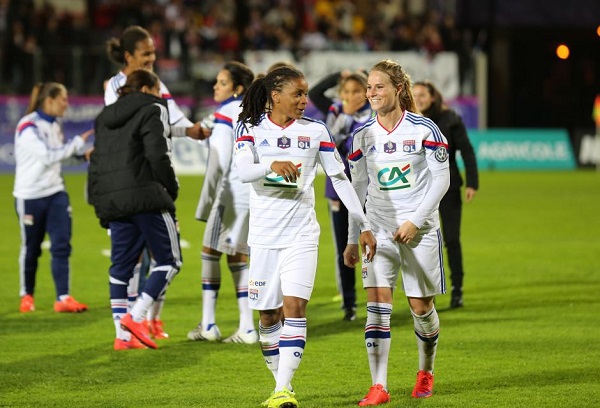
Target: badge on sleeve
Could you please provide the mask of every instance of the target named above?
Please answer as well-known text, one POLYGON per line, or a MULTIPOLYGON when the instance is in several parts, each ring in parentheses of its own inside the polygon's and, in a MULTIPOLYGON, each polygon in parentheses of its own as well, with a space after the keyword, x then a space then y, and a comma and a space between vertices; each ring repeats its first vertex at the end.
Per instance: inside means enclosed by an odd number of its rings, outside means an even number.
POLYGON ((337 149, 335 149, 334 152, 334 156, 337 161, 341 163, 342 163, 342 159, 337 149))
POLYGON ((446 147, 444 146, 438 146, 435 150, 435 154, 434 152, 435 157, 438 162, 444 162, 448 160, 448 152, 446 147))

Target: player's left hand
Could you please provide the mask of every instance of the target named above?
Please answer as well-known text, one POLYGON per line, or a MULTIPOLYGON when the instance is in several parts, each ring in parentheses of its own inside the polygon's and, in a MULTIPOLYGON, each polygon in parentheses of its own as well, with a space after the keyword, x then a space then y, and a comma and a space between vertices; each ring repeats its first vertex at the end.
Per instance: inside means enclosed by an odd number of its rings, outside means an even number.
POLYGON ((185 135, 195 140, 204 140, 211 136, 212 130, 206 127, 201 126, 200 122, 196 123, 191 127, 186 128, 185 135))
POLYGON ((407 244, 417 235, 418 229, 412 222, 407 220, 402 224, 394 234, 393 239, 397 242, 407 244))
POLYGON ((478 191, 471 187, 466 187, 465 192, 465 199, 466 203, 468 203, 472 201, 478 191))
POLYGON ((356 244, 348 244, 345 249, 343 254, 344 264, 350 268, 354 268, 356 264, 357 264, 359 260, 358 249, 358 245, 356 244))
POLYGON ((377 241, 373 234, 370 230, 362 231, 359 238, 359 242, 361 247, 362 253, 367 262, 371 262, 376 253, 377 241))

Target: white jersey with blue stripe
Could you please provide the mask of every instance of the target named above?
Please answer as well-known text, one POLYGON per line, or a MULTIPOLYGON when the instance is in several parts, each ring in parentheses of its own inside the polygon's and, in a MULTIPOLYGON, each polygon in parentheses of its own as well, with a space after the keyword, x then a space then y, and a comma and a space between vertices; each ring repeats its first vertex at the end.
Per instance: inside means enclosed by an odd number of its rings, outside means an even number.
POLYGON ((40 111, 35 111, 26 115, 18 122, 15 134, 14 153, 16 168, 13 196, 20 199, 36 199, 50 196, 65 189, 64 183, 61 174, 61 162, 78 155, 82 156, 85 152, 85 141, 78 135, 65 143, 63 133, 60 125, 56 118, 45 114, 40 111))
MULTIPOLYGON (((167 101, 167 103, 169 114, 170 125, 180 127, 192 127, 193 123, 185 116, 173 98, 170 92, 164 83, 160 80, 160 91, 161 97, 167 101)), ((106 106, 113 104, 119 98, 118 91, 126 82, 127 77, 121 70, 117 74, 109 79, 106 84, 104 96, 104 102, 106 106)))
MULTIPOLYGON (((447 141, 433 121, 420 115, 406 111, 393 130, 384 129, 376 116, 355 132, 352 153, 348 156, 352 177, 352 183, 363 201, 366 197, 366 214, 372 225, 377 225, 394 233, 404 221, 409 220, 419 228, 439 226, 438 206, 449 185, 449 170, 447 148, 447 141)), ((356 236, 356 226, 353 226, 351 235, 356 236)))
POLYGON ((207 219, 211 209, 215 202, 226 207, 232 206, 239 209, 248 209, 249 203, 250 186, 246 183, 242 183, 235 168, 233 156, 235 137, 235 129, 237 125, 237 119, 241 111, 241 97, 236 98, 232 97, 222 103, 214 113, 214 126, 211 134, 209 148, 209 157, 201 195, 196 214, 196 218, 203 220, 207 219))
MULTIPOLYGON (((300 242, 318 244, 320 230, 315 211, 314 179, 317 174, 317 165, 320 164, 329 176, 343 173, 344 167, 327 128, 323 122, 305 117, 294 121, 284 128, 276 124, 265 115, 257 126, 248 126, 238 125, 235 151, 236 161, 243 157, 252 158, 253 162, 263 164, 267 170, 274 161, 293 161, 301 174, 297 182, 286 182, 282 177, 271 172, 251 183, 250 200, 250 219, 248 244, 252 247, 269 248, 285 248, 293 246, 300 242)), ((244 172, 244 168, 238 168, 238 172, 244 172)))

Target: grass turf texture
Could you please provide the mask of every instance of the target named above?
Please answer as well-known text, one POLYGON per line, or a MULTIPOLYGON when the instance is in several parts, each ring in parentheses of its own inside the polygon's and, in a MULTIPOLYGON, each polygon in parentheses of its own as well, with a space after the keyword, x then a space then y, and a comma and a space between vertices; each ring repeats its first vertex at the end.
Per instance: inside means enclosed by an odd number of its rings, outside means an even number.
MULTIPOLYGON (((490 172, 481 174, 481 190, 473 203, 464 206, 462 239, 466 271, 464 309, 448 310, 449 294, 436 299, 441 322, 434 397, 426 400, 413 400, 410 396, 417 369, 418 358, 410 315, 402 292, 398 290, 392 322, 393 336, 389 370, 389 387, 394 407, 593 407, 600 398, 600 331, 598 324, 600 277, 597 256, 600 251, 600 203, 600 174, 581 172, 490 172)), ((2 284, 0 288, 0 406, 167 407, 257 407, 270 393, 274 383, 257 346, 190 342, 185 334, 199 322, 201 305, 200 259, 203 225, 193 217, 202 178, 181 176, 181 194, 177 203, 182 239, 191 244, 183 250, 184 266, 169 290, 162 320, 172 339, 159 341, 160 350, 112 351, 114 332, 108 298, 108 258, 100 252, 109 248, 109 239, 83 198, 84 175, 65 175, 73 209, 72 294, 79 300, 89 304, 91 310, 82 314, 58 314, 53 312, 54 291, 46 249, 39 263, 35 313, 19 314, 18 273, 19 232, 11 195, 13 176, 1 175, 0 251, 2 284)), ((303 361, 293 381, 301 407, 353 407, 371 385, 363 336, 365 295, 359 284, 359 318, 353 322, 342 321, 342 311, 332 298, 335 294, 331 232, 323 191, 324 177, 318 178, 316 185, 318 214, 322 231, 316 286, 308 310, 308 340, 303 361)), ((233 333, 237 324, 237 307, 229 274, 223 263, 223 281, 217 310, 218 322, 224 337, 233 333)))

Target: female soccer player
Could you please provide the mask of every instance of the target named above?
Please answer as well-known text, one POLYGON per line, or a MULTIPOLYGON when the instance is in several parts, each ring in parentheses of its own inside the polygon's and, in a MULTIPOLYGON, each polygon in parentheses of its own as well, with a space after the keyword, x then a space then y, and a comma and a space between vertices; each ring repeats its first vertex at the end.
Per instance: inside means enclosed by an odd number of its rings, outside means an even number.
POLYGON ((376 243, 360 204, 344 171, 344 167, 327 128, 322 122, 303 117, 307 102, 308 86, 303 74, 293 67, 281 67, 254 81, 244 97, 237 132, 235 161, 241 181, 251 183, 250 199, 249 242, 251 257, 249 276, 249 301, 251 309, 260 310, 259 333, 262 352, 267 365, 274 375, 276 383, 274 391, 265 403, 269 407, 297 407, 298 403, 290 384, 294 373, 300 363, 305 346, 307 329, 306 306, 310 298, 315 278, 320 228, 316 220, 313 183, 319 163, 332 180, 338 194, 361 229, 360 242, 368 260, 372 260, 376 250, 376 243))
MULTIPOLYGON (((345 70, 341 73, 337 73, 326 77, 322 81, 309 91, 309 97, 314 104, 320 107, 325 107, 326 121, 346 168, 346 175, 350 177, 347 156, 350 152, 352 144, 352 134, 372 117, 373 112, 365 96, 367 83, 366 75, 362 72, 345 70), (325 96, 323 92, 336 85, 338 89, 338 100, 334 101, 325 96)), ((326 182, 325 196, 329 199, 329 211, 334 234, 334 243, 336 250, 336 279, 338 291, 342 296, 342 307, 344 311, 344 320, 351 321, 356 320, 356 268, 345 266, 343 255, 348 236, 348 212, 333 188, 329 178, 326 182)))
MULTIPOLYGON (((391 339, 390 324, 394 289, 401 269, 403 287, 413 318, 419 353, 419 367, 416 384, 411 395, 417 399, 432 396, 434 363, 439 329, 439 320, 434 305, 434 296, 445 292, 445 284, 438 214, 438 206, 449 185, 447 141, 434 123, 418 114, 411 91, 410 78, 399 64, 385 59, 372 67, 368 77, 367 96, 377 116, 354 134, 353 151, 349 156, 353 185, 362 202, 366 202, 366 213, 378 242, 378 255, 373 261, 363 266, 363 285, 367 292, 367 320, 365 330, 365 340, 373 385, 358 406, 371 406, 389 402, 390 396, 387 387, 387 370, 391 339)), ((348 244, 344 254, 346 264, 354 266, 358 260, 356 224, 351 221, 348 244)))
POLYGON ((248 206, 250 186, 241 182, 232 161, 235 138, 234 133, 241 107, 242 97, 254 79, 254 73, 245 65, 234 60, 224 65, 218 73, 214 87, 214 100, 220 104, 214 115, 214 126, 212 131, 207 170, 195 218, 207 222, 205 229, 202 256, 202 319, 196 328, 188 333, 188 339, 194 340, 218 341, 222 337, 216 322, 216 305, 221 283, 220 257, 223 253, 227 254, 227 261, 236 289, 239 312, 239 326, 237 332, 222 341, 227 342, 253 344, 258 341, 258 334, 255 329, 252 312, 248 304, 248 206))
MULTIPOLYGON (((177 197, 179 186, 170 158, 171 152, 171 142, 166 101, 160 97, 160 85, 157 76, 148 70, 141 69, 131 72, 120 92, 120 97, 116 103, 105 107, 95 121, 96 138, 88 172, 88 196, 102 225, 111 230, 110 298, 114 324, 130 333, 146 347, 158 348, 143 321, 156 299, 160 298, 179 271, 182 263, 174 201, 177 197), (150 248, 156 262, 142 292, 129 313, 127 313, 127 285, 133 274, 133 269, 145 244, 150 248)), ((114 350, 140 348, 139 343, 123 338, 115 338, 114 350)))
MULTIPOLYGON (((119 38, 112 38, 107 41, 107 52, 109 59, 121 65, 122 70, 106 82, 104 97, 106 106, 115 102, 119 96, 118 91, 125 83, 128 75, 135 70, 142 69, 152 71, 156 60, 156 50, 151 36, 148 31, 139 26, 130 26, 124 30, 119 38)), ((164 84, 159 79, 160 95, 167 102, 170 128, 172 137, 188 137, 200 140, 204 139, 210 135, 210 130, 198 123, 194 124, 183 113, 164 84)), ((163 323, 160 316, 164 303, 164 295, 162 295, 148 311, 147 322, 152 336, 158 339, 163 339, 169 337, 163 328, 163 323)), ((137 296, 140 279, 144 280, 140 275, 142 267, 142 256, 135 267, 134 274, 128 290, 129 307, 134 303, 137 296)), ((122 332, 117 328, 116 338, 126 338, 128 334, 122 332)))
POLYGON ((54 305, 55 312, 84 312, 88 306, 77 301, 70 295, 70 274, 69 259, 71 252, 70 240, 72 232, 71 209, 68 195, 61 174, 61 163, 69 160, 81 163, 86 152, 85 143, 93 131, 88 131, 65 142, 63 133, 58 118, 62 117, 68 106, 68 91, 62 84, 50 82, 35 85, 31 93, 30 102, 25 115, 18 123, 15 135, 14 152, 16 171, 13 194, 21 232, 22 243, 19 258, 20 290, 21 301, 20 311, 24 313, 35 311, 34 294, 38 259, 41 254, 41 244, 47 232, 51 242, 50 252, 52 256, 51 267, 57 296, 54 305))
POLYGON ((462 119, 456 112, 445 105, 440 91, 429 81, 424 81, 413 84, 413 93, 416 105, 421 113, 435 122, 447 139, 449 147, 450 187, 440 203, 439 210, 444 241, 447 250, 448 262, 451 273, 450 279, 452 287, 450 308, 463 307, 463 279, 464 275, 461 244, 460 239, 461 214, 462 210, 461 188, 463 181, 456 160, 456 151, 460 151, 466 169, 466 185, 464 196, 466 203, 471 202, 475 196, 479 187, 477 163, 475 154, 462 119))

